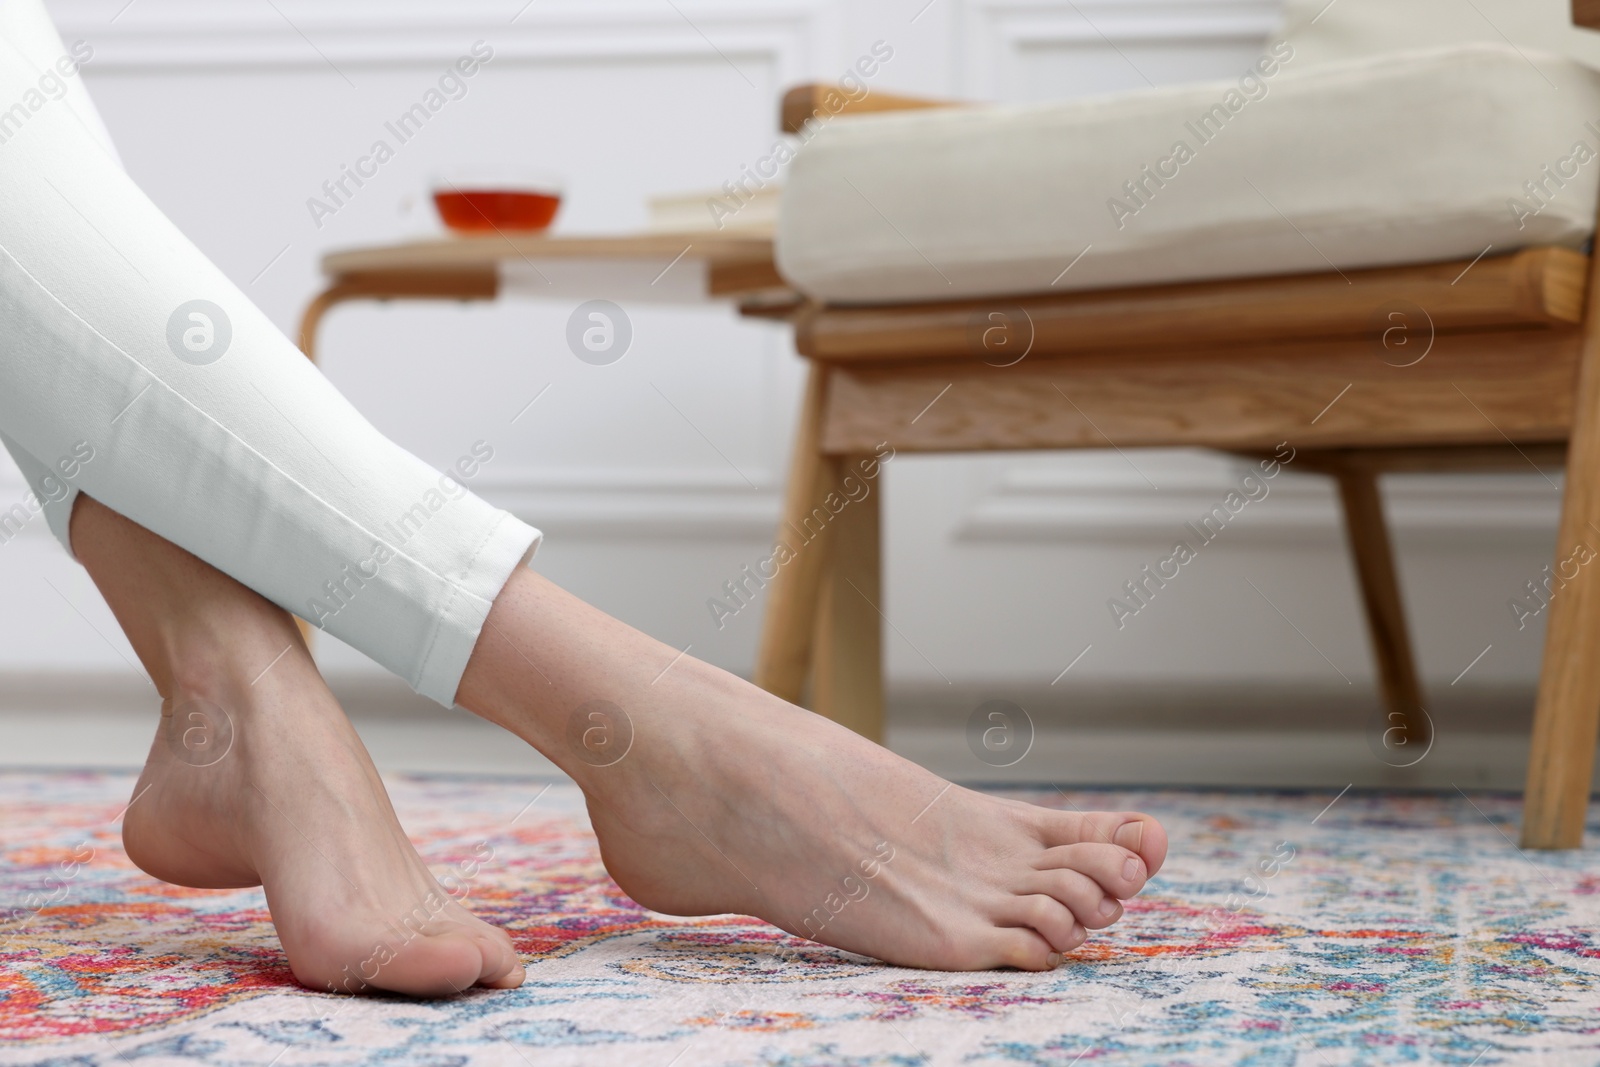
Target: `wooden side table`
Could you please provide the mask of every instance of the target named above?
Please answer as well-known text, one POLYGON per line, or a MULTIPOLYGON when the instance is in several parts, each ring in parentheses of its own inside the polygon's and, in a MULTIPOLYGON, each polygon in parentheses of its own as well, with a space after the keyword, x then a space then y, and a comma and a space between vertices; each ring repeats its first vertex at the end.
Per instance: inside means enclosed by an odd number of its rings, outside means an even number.
POLYGON ((729 299, 744 313, 782 317, 798 305, 798 296, 786 286, 773 265, 773 241, 768 235, 702 233, 561 237, 500 235, 484 237, 436 239, 329 253, 321 262, 328 283, 302 313, 299 346, 313 362, 317 360, 316 335, 324 316, 338 304, 359 300, 495 300, 511 285, 525 286, 530 295, 540 295, 537 278, 549 283, 548 296, 567 295, 550 276, 569 264, 603 265, 624 288, 654 274, 656 281, 644 284, 643 294, 653 298, 674 294, 680 299, 729 299), (677 272, 668 290, 649 291, 672 272, 677 272))

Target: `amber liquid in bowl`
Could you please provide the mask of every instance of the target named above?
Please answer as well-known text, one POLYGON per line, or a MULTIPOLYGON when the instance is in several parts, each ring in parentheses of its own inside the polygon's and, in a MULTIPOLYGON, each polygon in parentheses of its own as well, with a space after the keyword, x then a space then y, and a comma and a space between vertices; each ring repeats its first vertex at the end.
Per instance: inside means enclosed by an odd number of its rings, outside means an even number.
POLYGON ((559 194, 541 192, 486 189, 435 190, 433 195, 436 208, 444 224, 453 231, 464 233, 490 233, 500 231, 536 232, 549 228, 562 201, 559 194))

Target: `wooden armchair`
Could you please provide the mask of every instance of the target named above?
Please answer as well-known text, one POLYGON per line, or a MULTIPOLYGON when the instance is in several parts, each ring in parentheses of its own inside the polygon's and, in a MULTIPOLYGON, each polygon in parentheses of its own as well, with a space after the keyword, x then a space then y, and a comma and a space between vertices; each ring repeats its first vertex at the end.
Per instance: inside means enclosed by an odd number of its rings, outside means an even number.
MULTIPOLYGON (((1477 261, 936 303, 852 306, 807 302, 795 316, 798 350, 812 364, 793 455, 780 540, 789 540, 856 464, 870 460, 884 441, 899 452, 1198 446, 1245 454, 1267 453, 1286 440, 1298 451, 1292 468, 1322 471, 1336 478, 1385 703, 1403 739, 1424 744, 1430 736, 1375 479, 1383 471, 1523 470, 1564 459, 1568 470, 1556 558, 1600 539, 1600 283, 1586 256, 1564 247, 1534 247, 1477 261), (1381 358, 1383 331, 1394 327, 1432 342, 1425 360, 1405 367, 1381 358), (993 322, 996 342, 1027 356, 1006 366, 974 348, 974 320, 993 322), (1376 323, 1377 306, 1412 308, 1376 323)), ((883 730, 879 492, 848 505, 772 579, 757 675, 758 684, 793 701, 807 686, 814 709, 875 739, 883 730)), ((1553 598, 1536 712, 1521 839, 1526 848, 1566 848, 1580 845, 1600 720, 1600 576, 1585 567, 1553 598)), ((805 86, 785 98, 783 124, 792 131, 820 108, 830 116, 903 105, 893 97, 829 108, 829 87, 805 86)))

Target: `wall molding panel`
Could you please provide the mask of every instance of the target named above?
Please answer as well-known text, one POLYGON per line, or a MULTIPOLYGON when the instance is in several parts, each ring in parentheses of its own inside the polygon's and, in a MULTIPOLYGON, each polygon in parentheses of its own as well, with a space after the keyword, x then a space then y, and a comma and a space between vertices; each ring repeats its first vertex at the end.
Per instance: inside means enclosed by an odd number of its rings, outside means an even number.
MULTIPOLYGON (((1138 460, 1162 488, 1154 489, 1138 479, 1067 468, 1011 467, 995 478, 976 497, 954 536, 972 542, 1049 542, 1112 546, 1131 540, 1163 542, 1179 535, 1184 524, 1198 519, 1238 486, 1237 478, 1195 477, 1175 478, 1138 460)), ((1559 513, 1560 495, 1537 474, 1519 475, 1388 476, 1381 480, 1389 525, 1395 537, 1435 545, 1492 547, 1510 538, 1520 543, 1553 543, 1559 513)), ((1268 483, 1268 496, 1248 505, 1229 529, 1228 542, 1254 545, 1342 544, 1342 521, 1331 479, 1316 475, 1283 474, 1268 483)))
POLYGON ((973 44, 962 53, 963 87, 969 97, 1000 100, 1009 97, 1007 71, 1021 66, 1029 52, 1065 48, 1100 48, 1115 52, 1131 65, 1123 50, 1156 43, 1202 48, 1229 45, 1248 47, 1267 38, 1281 22, 1280 5, 1272 0, 1088 0, 1082 3, 1065 3, 1060 0, 968 0, 960 13, 965 35, 973 44))
POLYGON ((753 82, 760 74, 782 81, 828 60, 836 21, 827 3, 709 4, 687 0, 675 6, 641 3, 588 3, 505 0, 442 4, 419 0, 331 3, 283 0, 276 5, 188 0, 67 0, 50 4, 64 39, 87 38, 96 48, 94 69, 117 73, 239 67, 338 68, 450 63, 480 37, 495 47, 497 59, 562 63, 683 60, 731 62, 753 82))

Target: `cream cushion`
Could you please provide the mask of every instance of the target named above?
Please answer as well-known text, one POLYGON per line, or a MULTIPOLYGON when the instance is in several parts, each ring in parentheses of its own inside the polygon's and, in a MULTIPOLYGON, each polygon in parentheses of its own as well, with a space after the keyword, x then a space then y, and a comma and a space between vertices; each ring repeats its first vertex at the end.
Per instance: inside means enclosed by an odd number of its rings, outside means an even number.
MULTIPOLYGON (((1286 0, 1284 33, 1297 52, 1297 61, 1308 65, 1404 50, 1470 43, 1510 43, 1528 52, 1556 53, 1600 69, 1600 32, 1573 26, 1569 0, 1333 0, 1286 0)), ((1552 80, 1561 83, 1551 70, 1552 80)))
POLYGON ((1347 58, 1381 42, 1355 39, 1363 20, 1332 21, 1345 6, 1382 9, 1396 0, 1340 0, 1312 25, 1317 8, 1293 0, 1287 58, 1270 77, 1138 91, 1051 104, 901 113, 833 120, 804 147, 792 164, 780 208, 777 248, 780 270, 803 291, 831 303, 867 303, 950 299, 1463 259, 1535 244, 1581 245, 1592 231, 1600 167, 1600 75, 1570 59, 1498 40, 1347 58))

